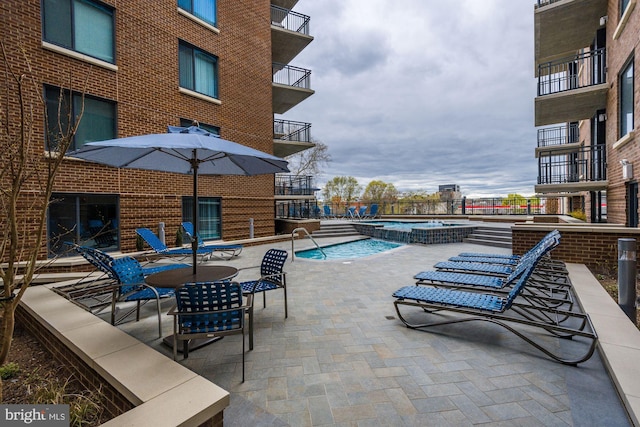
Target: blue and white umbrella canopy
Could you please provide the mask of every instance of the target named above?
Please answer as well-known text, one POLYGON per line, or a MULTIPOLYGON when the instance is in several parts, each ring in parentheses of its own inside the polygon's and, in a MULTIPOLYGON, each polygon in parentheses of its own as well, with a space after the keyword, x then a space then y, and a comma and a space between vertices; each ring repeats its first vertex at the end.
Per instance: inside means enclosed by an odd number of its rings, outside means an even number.
MULTIPOLYGON (((267 153, 223 139, 195 126, 186 128, 169 126, 168 133, 142 135, 87 143, 78 150, 67 153, 66 156, 85 160, 119 168, 130 168, 186 174, 193 174, 194 217, 193 222, 196 234, 198 225, 197 210, 197 175, 244 175, 248 176, 288 172, 287 161, 267 153)), ((195 274, 197 241, 192 243, 193 251, 193 268, 195 274)))
POLYGON ((255 175, 288 172, 287 161, 267 153, 220 138, 197 127, 192 126, 188 128, 176 127, 169 127, 169 133, 142 135, 87 143, 81 149, 68 153, 67 156, 121 168, 130 168, 187 174, 192 174, 195 166, 199 175, 255 175))

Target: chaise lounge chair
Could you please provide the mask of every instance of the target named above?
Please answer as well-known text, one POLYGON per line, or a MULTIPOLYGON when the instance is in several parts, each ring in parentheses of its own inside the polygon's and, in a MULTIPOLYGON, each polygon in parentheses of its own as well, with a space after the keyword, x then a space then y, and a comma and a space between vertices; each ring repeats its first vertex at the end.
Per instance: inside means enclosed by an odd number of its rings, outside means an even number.
POLYGON ((367 210, 368 206, 361 206, 355 213, 356 218, 361 219, 363 219, 367 210))
POLYGON ((362 218, 371 219, 375 219, 378 215, 378 204, 372 204, 370 208, 368 213, 366 213, 363 215, 361 215, 362 218))
MULTIPOLYGON (((423 271, 414 276, 417 285, 472 290, 489 290, 497 294, 505 293, 528 268, 534 268, 546 254, 554 247, 550 244, 528 252, 513 268, 512 272, 506 277, 492 274, 466 273, 446 271, 423 271)), ((573 299, 569 286, 557 285, 536 282, 533 278, 529 278, 527 285, 522 291, 521 296, 533 305, 541 305, 547 307, 563 307, 570 310, 573 305, 573 299)))
MULTIPOLYGON (((467 273, 478 274, 490 274, 504 277, 510 275, 514 270, 516 265, 499 263, 491 263, 486 260, 480 260, 479 258, 471 257, 471 261, 445 261, 436 263, 434 266, 437 270, 443 271, 467 273)), ((536 282, 550 286, 566 286, 568 282, 568 274, 564 266, 559 267, 555 264, 549 265, 544 258, 539 258, 536 263, 537 266, 533 274, 536 282)), ((524 255, 521 260, 545 248, 545 254, 559 245, 560 234, 556 232, 551 232, 546 236, 524 255)))
MULTIPOLYGON (((178 257, 182 259, 192 256, 193 252, 191 248, 177 248, 169 249, 149 228, 137 228, 136 232, 154 252, 159 255, 178 257)), ((198 248, 196 253, 200 258, 201 263, 206 258, 210 258, 213 251, 213 249, 205 248, 198 248)))
MULTIPOLYGON (((508 294, 501 296, 485 293, 436 288, 425 286, 408 286, 398 289, 393 295, 395 309, 400 319, 407 327, 420 330, 435 326, 468 322, 477 320, 489 322, 503 327, 554 360, 564 364, 573 365, 586 361, 593 355, 597 341, 596 333, 587 314, 542 307, 533 307, 534 312, 544 312, 548 315, 543 321, 532 317, 523 316, 515 307, 527 307, 515 303, 516 298, 522 291, 535 268, 535 264, 525 270, 508 294), (559 338, 583 338, 569 341, 575 343, 587 342, 587 350, 581 354, 561 355, 554 345, 545 345, 540 341, 547 341, 543 338, 539 341, 529 337, 531 327, 559 338), (425 323, 417 323, 410 319, 419 316, 440 316, 443 312, 453 312, 454 316, 442 316, 443 320, 437 320, 425 323), (410 313, 409 317, 401 312, 401 308, 415 307, 420 309, 410 313), (564 322, 551 322, 545 319, 561 317, 564 322), (519 325, 524 326, 528 333, 515 328, 519 325)), ((570 345, 557 347, 562 351, 570 345)))
MULTIPOLYGON (((221 259, 227 259, 227 260, 239 255, 242 251, 244 245, 238 244, 213 244, 207 245, 203 240, 198 233, 197 237, 198 241, 198 248, 212 250, 211 256, 214 256, 221 259), (220 255, 216 255, 216 253, 220 253, 220 255)), ((194 228, 192 222, 182 222, 182 227, 189 239, 193 240, 194 228)))

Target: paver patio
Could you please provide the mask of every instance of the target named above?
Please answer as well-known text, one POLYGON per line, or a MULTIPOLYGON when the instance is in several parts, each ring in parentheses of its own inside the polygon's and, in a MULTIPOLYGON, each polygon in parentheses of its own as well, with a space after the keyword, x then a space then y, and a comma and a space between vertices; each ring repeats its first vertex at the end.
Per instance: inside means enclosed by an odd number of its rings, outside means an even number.
MULTIPOLYGON (((345 261, 313 261, 290 257, 286 264, 289 308, 289 318, 285 320, 281 290, 267 293, 267 308, 263 310, 261 295, 255 301, 255 348, 246 355, 246 382, 241 384, 241 337, 232 336, 190 353, 188 359, 180 363, 230 392, 232 404, 225 411, 225 426, 283 425, 302 426, 336 425, 353 426, 496 425, 631 425, 598 355, 576 368, 554 362, 502 328, 483 322, 448 326, 424 332, 408 329, 397 319, 391 294, 401 286, 412 284, 414 274, 463 251, 510 253, 510 250, 461 243, 440 245, 409 245, 378 255, 345 261)), ((157 338, 157 325, 151 315, 138 322, 128 322, 120 328, 169 357, 172 351, 157 338)), ((291 250, 291 242, 248 247, 233 261, 212 261, 240 267, 258 265, 266 249, 276 247, 291 250)), ((171 319, 166 315, 162 328, 167 335, 171 333, 171 319)), ((296 250, 311 247, 311 241, 296 241, 296 250)), ((242 271, 239 280, 257 275, 257 270, 242 271)), ((173 302, 167 300, 162 307, 166 312, 173 302)), ((321 239, 321 244, 345 240, 321 239)))

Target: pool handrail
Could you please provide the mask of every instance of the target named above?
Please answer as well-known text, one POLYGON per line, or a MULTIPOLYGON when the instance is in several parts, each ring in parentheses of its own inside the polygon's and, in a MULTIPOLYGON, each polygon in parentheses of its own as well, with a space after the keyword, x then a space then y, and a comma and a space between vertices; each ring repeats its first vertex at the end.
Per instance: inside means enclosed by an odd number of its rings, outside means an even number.
POLYGON ((293 262, 295 258, 295 251, 294 246, 295 238, 295 234, 300 231, 304 231, 304 232, 309 239, 313 242, 316 247, 322 254, 325 259, 328 257, 324 251, 313 238, 309 232, 304 227, 300 227, 295 229, 294 229, 291 234, 292 244, 292 254, 291 261, 293 262))

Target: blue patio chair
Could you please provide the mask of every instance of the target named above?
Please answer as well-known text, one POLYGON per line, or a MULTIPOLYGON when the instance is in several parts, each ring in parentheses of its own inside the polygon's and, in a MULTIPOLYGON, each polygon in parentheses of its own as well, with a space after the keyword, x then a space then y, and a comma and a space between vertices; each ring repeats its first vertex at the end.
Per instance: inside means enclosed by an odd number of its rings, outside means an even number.
POLYGON ((375 219, 378 215, 378 211, 379 207, 378 204, 372 204, 369 210, 369 212, 364 214, 363 217, 369 219, 375 219))
POLYGON ((322 217, 327 219, 334 218, 335 218, 335 215, 332 213, 331 208, 329 205, 324 205, 323 208, 323 215, 322 217))
POLYGON ((174 296, 174 289, 168 288, 156 288, 145 283, 145 276, 142 268, 139 262, 131 257, 128 256, 120 258, 114 259, 111 267, 118 280, 113 292, 111 318, 111 324, 116 325, 122 323, 131 313, 136 312, 136 321, 140 320, 140 309, 143 304, 150 301, 155 301, 157 312, 159 337, 162 337, 161 310, 161 305, 160 300, 164 298, 169 298, 174 296), (135 302, 136 306, 116 318, 116 305, 120 302, 135 302))
POLYGON ((365 214, 367 210, 368 206, 362 206, 356 211, 355 216, 360 219, 361 219, 365 217, 365 214))
MULTIPOLYGON (((423 271, 414 276, 417 285, 462 289, 489 289, 497 294, 504 293, 503 289, 510 287, 528 268, 534 268, 552 247, 548 245, 544 250, 534 252, 522 258, 513 268, 512 272, 505 277, 489 273, 481 274, 477 272, 471 273, 466 273, 447 271, 423 271)), ((569 286, 560 285, 554 286, 545 283, 541 284, 530 278, 521 296, 532 305, 541 305, 547 307, 563 307, 570 310, 573 306, 573 299, 569 286)))
MULTIPOLYGON (((537 267, 534 273, 535 279, 537 282, 555 286, 566 286, 568 283, 568 273, 563 264, 555 263, 550 263, 546 260, 546 256, 551 250, 559 245, 560 235, 556 231, 550 233, 542 239, 531 249, 519 259, 518 263, 529 257, 535 256, 543 251, 545 255, 537 260, 537 267)), ((513 272, 514 266, 511 261, 502 263, 498 261, 493 263, 486 259, 481 259, 477 257, 453 257, 459 260, 452 260, 440 262, 433 266, 438 270, 485 274, 493 274, 507 276, 513 272), (463 260, 468 258, 470 261, 463 260)))
POLYGON ((219 282, 209 282, 189 283, 176 290, 176 305, 167 314, 174 316, 173 329, 173 359, 177 360, 178 341, 183 341, 183 358, 188 358, 190 340, 237 334, 242 334, 242 383, 245 378, 245 332, 247 328, 246 316, 250 317, 248 322, 250 350, 253 350, 253 321, 252 317, 253 303, 253 295, 248 295, 244 302, 241 286, 236 282, 223 281, 219 282))
POLYGON ((355 219, 356 215, 356 206, 352 206, 347 209, 343 218, 350 219, 355 219))
MULTIPOLYGON (((184 259, 193 255, 192 248, 176 248, 170 249, 156 236, 154 232, 147 228, 137 228, 136 232, 144 241, 156 254, 166 256, 172 256, 184 259)), ((201 263, 206 258, 210 257, 214 249, 204 248, 198 248, 196 253, 200 258, 201 263)))
MULTIPOLYGON (((65 286, 52 288, 58 293, 66 297, 86 309, 95 314, 99 313, 105 308, 109 306, 113 306, 114 292, 114 287, 121 282, 121 279, 113 267, 116 259, 107 253, 95 248, 78 245, 72 242, 65 242, 66 245, 70 247, 84 258, 100 272, 104 275, 88 281, 84 278, 80 279, 77 283, 65 286)), ((167 265, 150 267, 144 267, 137 260, 133 259, 127 262, 138 264, 134 268, 142 272, 143 277, 163 271, 181 268, 189 267, 189 265, 176 263, 167 265)), ((114 318, 111 323, 116 323, 114 318)))
MULTIPOLYGON (((198 248, 200 248, 212 251, 212 256, 222 259, 230 259, 242 253, 243 245, 239 244, 206 244, 198 233, 197 237, 198 241, 198 248), (220 251, 220 256, 215 254, 220 251)), ((192 222, 182 222, 182 227, 189 239, 193 241, 194 228, 192 222)))
MULTIPOLYGON (((245 295, 263 293, 263 308, 266 308, 266 292, 282 288, 284 293, 284 300, 285 318, 288 317, 287 288, 286 287, 286 272, 284 272, 284 265, 288 255, 286 251, 278 249, 270 249, 265 253, 260 266, 260 277, 253 280, 239 282, 245 295)), ((258 267, 243 268, 239 270, 245 270, 258 267)))
MULTIPOLYGON (((522 292, 535 267, 534 262, 520 277, 508 294, 501 296, 488 293, 464 291, 423 286, 406 286, 393 293, 395 308, 399 318, 407 327, 421 330, 436 326, 474 321, 486 321, 503 327, 551 358, 564 364, 576 365, 589 359, 593 354, 597 341, 596 333, 587 314, 561 310, 556 308, 534 307, 535 312, 547 312, 547 317, 560 316, 567 320, 563 324, 550 322, 545 319, 540 321, 534 317, 523 317, 513 309, 516 297, 522 292), (514 325, 524 325, 526 329, 536 328, 555 337, 566 338, 580 337, 587 340, 588 348, 583 355, 565 357, 558 352, 555 345, 546 346, 536 341, 514 327, 514 325), (455 315, 446 319, 424 323, 415 323, 402 314, 401 308, 416 307, 420 311, 412 312, 411 319, 418 315, 435 316, 443 319, 442 313, 447 311, 464 316, 455 315)), ((562 352, 569 345, 558 346, 562 352)), ((582 340, 570 341, 577 342, 582 340)))

